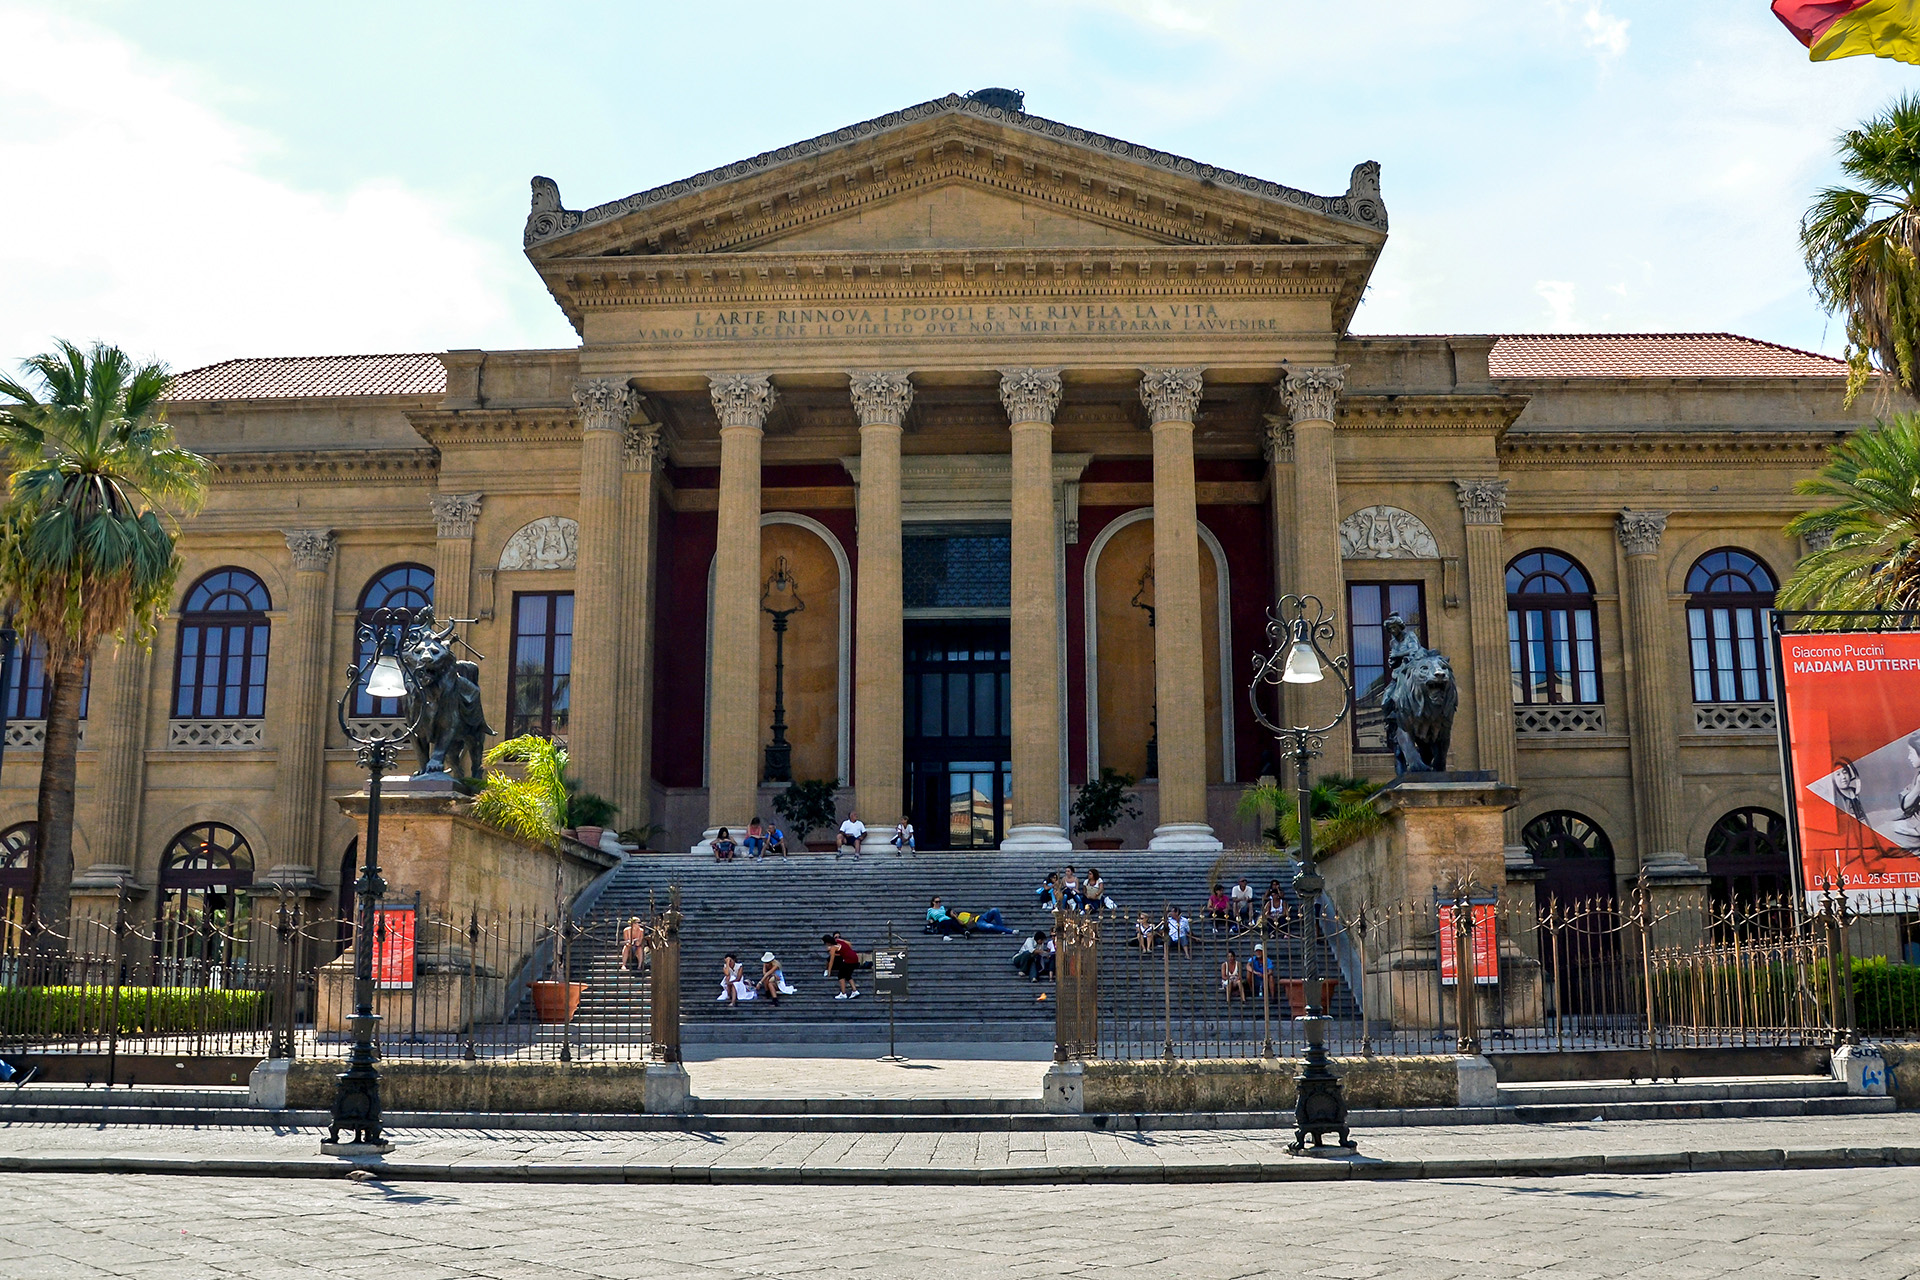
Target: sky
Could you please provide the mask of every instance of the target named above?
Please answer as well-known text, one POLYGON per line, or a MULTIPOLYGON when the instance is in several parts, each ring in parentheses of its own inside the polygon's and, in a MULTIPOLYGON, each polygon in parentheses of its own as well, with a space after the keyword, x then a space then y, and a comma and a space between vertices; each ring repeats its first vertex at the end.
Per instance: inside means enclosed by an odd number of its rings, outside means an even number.
POLYGON ((108 340, 181 369, 237 356, 573 346, 577 340, 520 252, 531 175, 554 177, 569 207, 583 208, 944 94, 992 85, 1024 89, 1029 112, 1320 193, 1342 194, 1355 162, 1379 160, 1391 235, 1353 327, 1354 333, 1725 330, 1837 354, 1844 333, 1811 299, 1796 245, 1797 221, 1818 188, 1835 181, 1833 139, 1920 80, 1920 69, 1866 57, 1815 65, 1758 0, 969 0, 966 5, 846 0, 501 4, 475 0, 333 0, 322 6, 200 0, 0 0, 0 171, 12 175, 0 207, 0 366, 47 348, 54 337, 108 340))

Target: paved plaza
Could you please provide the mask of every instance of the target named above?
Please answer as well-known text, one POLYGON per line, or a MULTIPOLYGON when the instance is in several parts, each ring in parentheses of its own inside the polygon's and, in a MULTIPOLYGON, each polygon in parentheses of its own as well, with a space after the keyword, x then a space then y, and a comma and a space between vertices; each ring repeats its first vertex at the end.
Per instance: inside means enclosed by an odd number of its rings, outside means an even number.
POLYGON ((1438 1280, 1442 1277, 1874 1277, 1878 1280, 1920 1274, 1920 1240, 1910 1208, 1920 1193, 1920 1169, 1345 1184, 1018 1188, 677 1188, 406 1184, 46 1175, 13 1178, 0 1209, 0 1274, 17 1280, 326 1276, 643 1278, 836 1277, 1140 1276, 1225 1278, 1277 1275, 1438 1280))

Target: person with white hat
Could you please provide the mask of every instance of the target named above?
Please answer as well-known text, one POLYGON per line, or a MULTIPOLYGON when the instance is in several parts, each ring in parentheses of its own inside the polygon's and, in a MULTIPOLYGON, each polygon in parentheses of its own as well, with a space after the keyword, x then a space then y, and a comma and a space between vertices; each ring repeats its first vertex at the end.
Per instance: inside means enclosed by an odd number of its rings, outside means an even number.
POLYGON ((1264 987, 1271 967, 1264 943, 1257 943, 1246 964, 1246 972, 1251 985, 1251 991, 1254 996, 1265 999, 1264 987))
POLYGON ((778 1005, 780 995, 793 995, 797 990, 786 983, 780 963, 773 952, 765 951, 761 958, 763 969, 762 977, 757 985, 759 989, 764 991, 774 1005, 778 1005))

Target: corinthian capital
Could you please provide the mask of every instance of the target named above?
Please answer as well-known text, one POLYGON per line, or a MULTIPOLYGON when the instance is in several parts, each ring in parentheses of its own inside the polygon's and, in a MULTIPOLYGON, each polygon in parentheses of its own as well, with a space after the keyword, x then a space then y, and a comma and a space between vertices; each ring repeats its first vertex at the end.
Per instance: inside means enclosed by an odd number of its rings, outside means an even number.
POLYGON ((1026 367, 1002 370, 1000 396, 1010 421, 1015 424, 1037 422, 1051 424, 1062 397, 1062 382, 1059 369, 1026 367))
POLYGON ((333 532, 327 529, 284 530, 284 535, 297 571, 324 571, 330 564, 335 547, 333 532))
POLYGON ((914 389, 907 372, 872 371, 850 373, 850 394, 862 426, 901 426, 912 402, 914 389))
POLYGON ((1347 365, 1328 366, 1286 366, 1278 389, 1293 422, 1334 420, 1336 401, 1344 387, 1347 365))
POLYGON ((1619 513, 1616 520, 1616 533, 1621 546, 1626 555, 1631 556, 1656 554, 1660 548, 1669 513, 1665 511, 1638 511, 1627 509, 1619 513))
POLYGON ((624 431, 628 421, 639 408, 639 394, 622 379, 579 379, 574 384, 572 397, 579 411, 584 431, 624 431))
POLYGON ((1283 414, 1264 415, 1266 426, 1262 441, 1262 455, 1265 462, 1291 464, 1294 458, 1294 439, 1291 424, 1283 414))
POLYGON ((1464 523, 1468 525, 1501 525, 1507 501, 1508 480, 1456 480, 1457 496, 1464 514, 1464 523))
POLYGON ((1203 382, 1201 368, 1145 368, 1139 387, 1139 394, 1152 423, 1171 422, 1192 423, 1199 404, 1203 382))
POLYGON ((483 495, 477 492, 466 494, 436 494, 431 497, 431 507, 436 526, 436 537, 443 539, 470 539, 473 535, 476 521, 481 509, 483 495))
POLYGON ((658 423, 629 424, 624 436, 624 469, 629 472, 652 472, 658 470, 665 461, 668 453, 668 440, 658 423))
POLYGON ((744 427, 758 430, 762 428, 778 397, 769 374, 710 374, 710 394, 713 406, 722 428, 744 427))

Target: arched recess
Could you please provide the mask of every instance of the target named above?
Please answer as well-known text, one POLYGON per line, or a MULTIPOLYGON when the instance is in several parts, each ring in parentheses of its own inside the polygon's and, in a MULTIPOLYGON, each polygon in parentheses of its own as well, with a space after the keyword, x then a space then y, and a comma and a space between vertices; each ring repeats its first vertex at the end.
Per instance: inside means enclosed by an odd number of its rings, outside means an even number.
MULTIPOLYGON (((1153 643, 1144 612, 1131 604, 1141 572, 1152 553, 1152 508, 1138 508, 1111 521, 1091 543, 1084 569, 1084 611, 1088 777, 1096 777, 1103 763, 1139 778, 1144 770, 1145 748, 1153 707, 1153 643), (1103 627, 1109 639, 1109 662, 1101 663, 1100 644, 1103 627), (1111 747, 1103 749, 1103 736, 1109 736, 1111 747)), ((1224 549, 1204 523, 1197 525, 1201 543, 1209 554, 1201 559, 1201 595, 1207 719, 1207 777, 1210 783, 1236 781, 1229 602, 1232 589, 1224 549)))
MULTIPOLYGON (((786 646, 786 705, 795 779, 827 777, 844 781, 850 776, 850 732, 852 595, 850 564, 842 544, 832 530, 815 519, 799 513, 778 511, 762 513, 762 583, 772 574, 777 556, 786 555, 806 608, 790 620, 786 646), (822 701, 817 695, 830 683, 834 691, 832 735, 827 735, 822 701), (831 620, 830 627, 814 628, 805 623, 820 616, 831 620), (831 757, 819 744, 833 742, 831 757)), ((773 713, 774 643, 770 618, 764 618, 761 633, 761 710, 759 725, 763 745, 773 713)), ((707 589, 706 691, 703 712, 703 786, 708 774, 704 725, 710 722, 711 701, 713 588, 716 561, 710 559, 707 589)))

